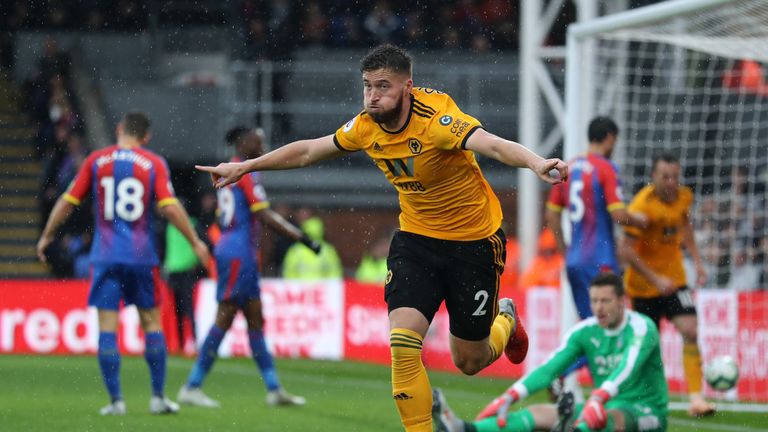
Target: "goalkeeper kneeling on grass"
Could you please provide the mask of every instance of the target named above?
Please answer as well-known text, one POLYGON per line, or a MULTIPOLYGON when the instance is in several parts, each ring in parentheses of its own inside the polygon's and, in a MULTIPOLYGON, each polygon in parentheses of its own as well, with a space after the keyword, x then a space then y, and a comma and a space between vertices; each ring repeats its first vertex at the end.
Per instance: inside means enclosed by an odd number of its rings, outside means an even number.
POLYGON ((454 432, 529 431, 540 430, 575 431, 665 431, 667 426, 668 389, 664 373, 657 330, 652 320, 645 315, 625 309, 625 297, 621 277, 612 273, 602 273, 591 281, 589 291, 590 301, 593 317, 583 320, 572 328, 559 348, 546 362, 518 381, 483 409, 474 421, 470 422, 459 419, 448 406, 440 389, 434 391, 433 416, 438 431, 454 432), (585 404, 574 406, 571 394, 563 394, 557 404, 544 404, 532 405, 520 410, 510 410, 511 405, 546 387, 581 356, 586 356, 596 387, 585 404))

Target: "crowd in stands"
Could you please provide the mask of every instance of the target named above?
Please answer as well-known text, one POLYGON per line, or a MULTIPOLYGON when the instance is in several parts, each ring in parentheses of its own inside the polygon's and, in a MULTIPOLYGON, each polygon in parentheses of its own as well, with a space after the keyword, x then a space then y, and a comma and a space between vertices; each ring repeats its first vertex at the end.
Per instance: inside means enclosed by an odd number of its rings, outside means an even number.
MULTIPOLYGON (((42 162, 41 191, 38 199, 42 222, 46 219, 56 200, 66 189, 74 177, 89 151, 84 142, 84 123, 72 85, 70 56, 59 49, 55 40, 49 37, 45 42, 35 75, 28 78, 23 86, 24 102, 33 121, 37 126, 34 156, 42 162)), ((62 228, 63 238, 50 248, 52 268, 57 276, 88 276, 87 254, 90 248, 91 234, 87 228, 91 222, 90 207, 84 206, 77 210, 62 228)))
MULTIPOLYGON (((68 0, 43 0, 32 2, 17 0, 0 0, 0 24, 11 31, 44 29, 56 30, 143 32, 167 22, 180 27, 199 25, 215 25, 237 30, 245 46, 244 55, 252 59, 267 58, 278 60, 288 58, 294 49, 313 46, 355 48, 365 48, 381 42, 395 43, 410 49, 468 49, 479 52, 516 50, 518 45, 518 3, 504 0, 421 0, 414 2, 402 0, 379 0, 368 2, 345 0, 310 0, 299 2, 284 0, 242 0, 224 3, 200 2, 198 13, 188 6, 183 14, 170 9, 174 2, 154 3, 149 0, 90 0, 85 2, 68 0)), ((574 21, 574 7, 566 4, 551 36, 560 44, 564 39, 566 23, 574 21)))

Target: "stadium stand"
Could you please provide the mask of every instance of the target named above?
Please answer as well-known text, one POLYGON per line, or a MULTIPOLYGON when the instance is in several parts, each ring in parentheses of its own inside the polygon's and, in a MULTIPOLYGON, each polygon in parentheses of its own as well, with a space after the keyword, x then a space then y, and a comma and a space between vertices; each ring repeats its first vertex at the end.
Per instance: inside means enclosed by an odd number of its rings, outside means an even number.
POLYGON ((39 232, 40 216, 37 209, 38 177, 42 171, 42 164, 33 157, 35 130, 27 116, 20 113, 21 93, 18 87, 0 73, 0 277, 41 277, 47 274, 47 268, 38 261, 35 254, 35 246, 39 232))

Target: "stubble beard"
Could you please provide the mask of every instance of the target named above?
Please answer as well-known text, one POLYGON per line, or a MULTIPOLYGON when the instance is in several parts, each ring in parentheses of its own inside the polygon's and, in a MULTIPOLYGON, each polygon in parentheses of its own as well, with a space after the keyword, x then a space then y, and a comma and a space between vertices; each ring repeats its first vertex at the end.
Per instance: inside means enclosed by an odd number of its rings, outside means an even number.
POLYGON ((396 105, 391 110, 378 112, 376 113, 367 112, 376 123, 381 124, 390 124, 396 121, 399 117, 402 111, 403 105, 403 101, 401 98, 396 105))

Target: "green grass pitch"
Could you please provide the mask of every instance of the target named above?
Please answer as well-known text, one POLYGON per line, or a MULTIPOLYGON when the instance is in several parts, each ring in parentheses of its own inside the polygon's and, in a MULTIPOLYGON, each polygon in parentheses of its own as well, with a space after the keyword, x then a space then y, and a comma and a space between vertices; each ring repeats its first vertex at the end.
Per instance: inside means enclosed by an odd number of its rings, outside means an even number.
MULTIPOLYGON (((223 403, 220 409, 185 407, 176 416, 153 416, 148 413, 149 381, 147 368, 142 357, 123 357, 121 378, 129 415, 122 417, 100 417, 97 410, 109 401, 100 379, 96 358, 87 356, 0 356, 0 431, 205 431, 402 431, 393 402, 389 396, 389 369, 385 366, 359 363, 301 360, 278 360, 278 371, 285 388, 308 398, 307 406, 299 408, 270 408, 265 405, 265 392, 256 367, 247 359, 222 359, 217 362, 205 385, 206 393, 223 403)), ((510 384, 505 380, 430 372, 432 385, 444 389, 453 408, 461 415, 470 417, 510 384)), ((681 412, 672 412, 669 431, 738 431, 745 432, 768 430, 768 414, 723 413, 704 420, 690 420, 681 412)), ((167 393, 173 400, 192 365, 192 359, 171 357, 168 364, 167 393)), ((539 394, 528 403, 543 402, 545 395, 539 394)))

